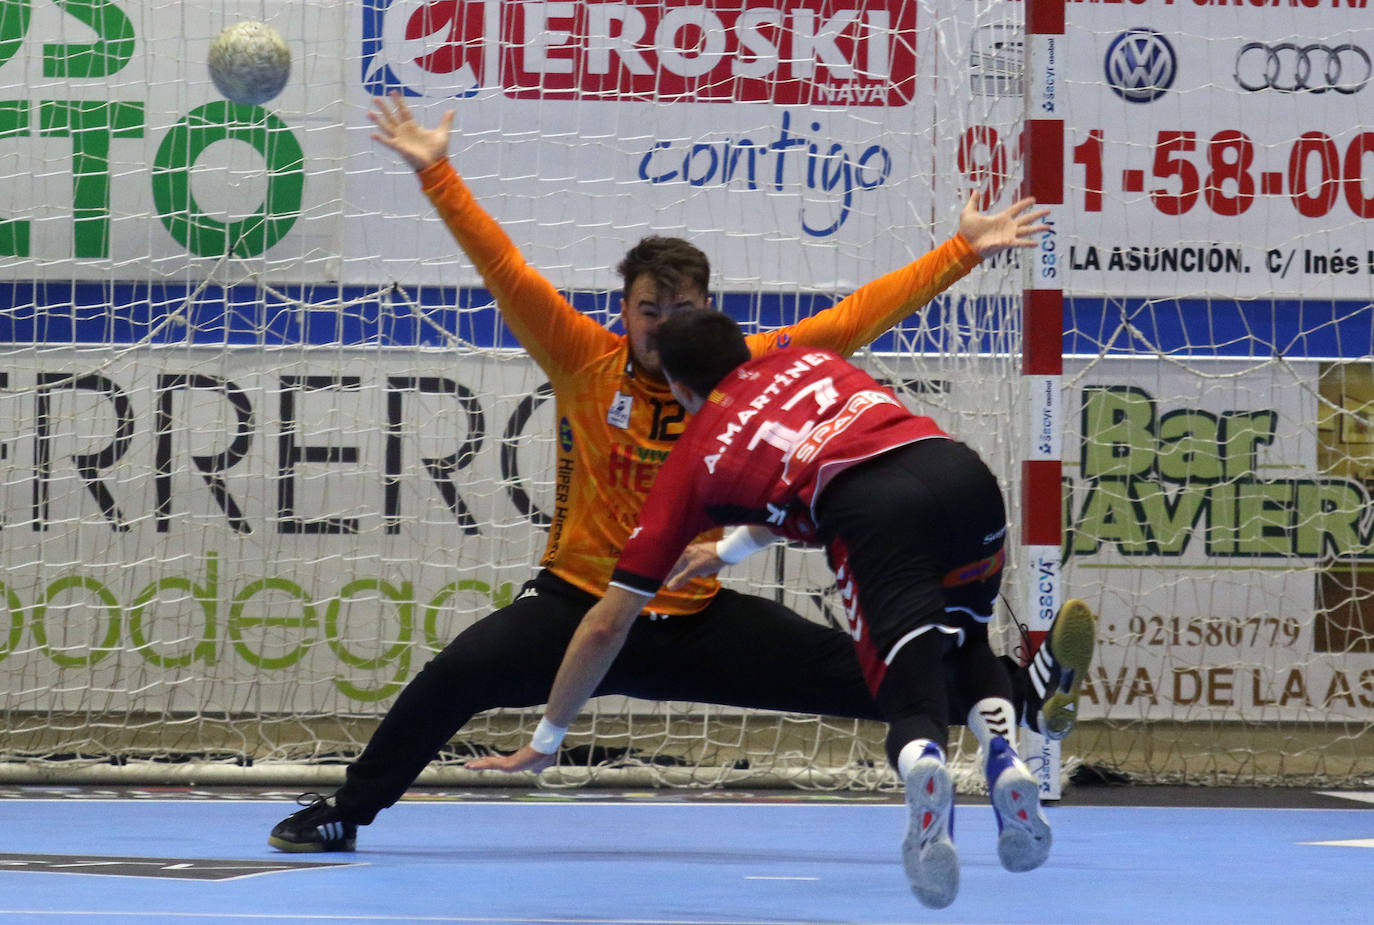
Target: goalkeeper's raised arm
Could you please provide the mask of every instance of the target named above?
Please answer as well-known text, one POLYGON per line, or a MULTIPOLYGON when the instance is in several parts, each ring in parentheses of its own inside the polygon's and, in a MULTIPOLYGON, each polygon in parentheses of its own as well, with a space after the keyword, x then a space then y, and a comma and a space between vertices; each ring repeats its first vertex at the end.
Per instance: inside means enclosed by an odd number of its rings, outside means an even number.
POLYGON ((389 100, 377 99, 367 115, 378 129, 370 134, 373 139, 395 151, 418 173, 446 158, 455 110, 451 109, 444 113, 438 126, 426 129, 415 120, 412 112, 399 92, 393 91, 389 100))
POLYGON ((1036 246, 1036 236, 1049 230, 1049 226, 1041 221, 1050 214, 1048 209, 1032 209, 1035 203, 1033 198, 1022 198, 999 213, 983 213, 976 208, 979 192, 972 192, 960 214, 958 232, 981 258, 986 259, 1012 248, 1028 248, 1036 246))
POLYGON ((615 337, 594 320, 577 311, 543 274, 530 265, 496 220, 478 203, 447 158, 455 111, 446 111, 435 129, 420 126, 402 95, 394 91, 389 98, 376 98, 368 115, 376 128, 371 137, 399 154, 416 172, 424 190, 445 225, 483 279, 505 321, 522 346, 552 379, 568 375, 615 347, 615 337))

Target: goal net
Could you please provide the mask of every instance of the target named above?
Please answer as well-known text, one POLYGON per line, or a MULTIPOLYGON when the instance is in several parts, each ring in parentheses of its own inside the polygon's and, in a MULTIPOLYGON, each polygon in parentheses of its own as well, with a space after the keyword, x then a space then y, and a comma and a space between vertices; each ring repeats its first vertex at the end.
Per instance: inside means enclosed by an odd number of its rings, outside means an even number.
POLYGON ((1097 718, 1073 745, 1098 763, 1147 778, 1211 782, 1360 781, 1374 772, 1374 623, 1371 619, 1371 511, 1374 320, 1374 137, 1361 113, 1371 97, 1373 30, 1365 0, 1320 3, 1152 4, 1124 20, 1113 7, 1069 3, 1056 74, 1065 125, 1065 214, 1072 225, 1059 251, 1065 276, 1065 416, 1077 440, 1065 453, 1066 585, 1101 608, 1101 640, 1083 712, 1097 718))
MULTIPOLYGON (((337 778, 406 681, 458 632, 515 596, 536 570, 557 492, 554 452, 558 429, 543 375, 502 328, 491 298, 395 155, 369 139, 369 98, 398 90, 428 126, 457 109, 450 155, 480 201, 576 307, 614 328, 623 251, 646 233, 683 234, 712 256, 716 302, 748 326, 775 327, 811 313, 950 236, 969 192, 1000 209, 1019 195, 1023 4, 855 0, 520 3, 402 0, 283 4, 223 1, 0 3, 0 267, 0 458, 4 551, 0 690, 6 722, 0 775, 87 779, 123 776, 197 781, 337 778), (217 96, 203 63, 215 33, 242 18, 267 20, 291 45, 294 71, 282 95, 259 108, 233 106, 217 96)), ((1374 698, 1360 563, 1368 554, 1368 414, 1370 337, 1369 216, 1374 150, 1350 113, 1360 94, 1238 90, 1223 58, 1249 42, 1190 7, 1155 27, 1193 72, 1148 105, 1126 101, 1103 74, 1120 29, 1087 5, 1071 5, 1059 80, 1069 108, 1058 256, 1066 281, 1065 589, 1102 610, 1102 642, 1069 761, 1149 776, 1352 777, 1374 698), (1234 213, 1246 176, 1265 191, 1234 213)), ((602 780, 699 785, 893 786, 874 724, 602 697, 573 729, 556 784, 602 780)), ((1009 258, 981 268, 859 357, 911 402, 981 451, 1002 477, 1013 512, 1027 443, 1020 359, 1020 294, 1027 269, 1009 258)), ((840 613, 828 571, 815 553, 777 547, 728 579, 824 623, 840 613)), ((499 709, 468 723, 422 781, 476 781, 464 758, 524 743, 540 712, 499 709)), ((1343 5, 1316 13, 1246 11, 1256 42, 1374 46, 1343 5)), ((1013 544, 1003 642, 1014 650, 1028 578, 1013 544)))
MULTIPOLYGON (((1015 198, 1014 142, 1021 115, 1017 5, 973 4, 955 14, 912 2, 515 3, 402 0, 289 4, 188 0, 171 4, 13 3, 0 6, 0 164, 7 193, 0 223, 3 455, 6 633, 0 634, 7 771, 18 775, 147 776, 202 780, 339 772, 408 679, 461 629, 514 597, 536 570, 557 496, 553 446, 559 430, 542 374, 502 329, 490 298, 396 155, 369 139, 369 99, 399 91, 427 125, 456 108, 451 156, 478 197, 528 256, 581 310, 614 327, 620 282, 613 269, 633 242, 654 231, 688 236, 712 255, 716 301, 750 327, 788 324, 921 254, 951 234, 969 189, 983 188, 989 208, 1015 198), (284 93, 257 109, 219 98, 205 70, 208 44, 226 24, 264 18, 289 42, 295 63, 284 93)), ((879 729, 848 722, 603 698, 570 735, 568 781, 637 768, 654 781, 808 780, 822 787, 887 783, 879 729)), ((873 349, 874 370, 996 457, 1009 475, 1019 273, 1009 262, 985 269, 873 349)), ((822 562, 782 549, 732 578, 824 621, 836 612, 822 562)), ((475 751, 521 744, 539 712, 502 710, 475 719, 452 742, 439 776, 475 751)))

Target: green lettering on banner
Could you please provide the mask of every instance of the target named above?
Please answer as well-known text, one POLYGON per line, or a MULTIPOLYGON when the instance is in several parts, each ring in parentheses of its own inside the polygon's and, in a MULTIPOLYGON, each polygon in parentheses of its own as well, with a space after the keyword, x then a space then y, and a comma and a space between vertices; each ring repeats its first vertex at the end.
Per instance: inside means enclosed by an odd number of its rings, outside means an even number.
POLYGON ((244 639, 244 630, 260 627, 290 630, 297 629, 311 631, 319 627, 315 607, 300 585, 280 577, 260 579, 251 583, 233 597, 228 618, 228 635, 236 652, 248 663, 258 668, 273 670, 289 667, 300 661, 315 640, 309 633, 303 634, 294 647, 282 655, 274 656, 252 650, 244 639), (249 602, 264 591, 278 591, 301 603, 301 615, 294 617, 247 616, 243 613, 249 602))
POLYGON ((1159 555, 1174 556, 1182 554, 1187 547, 1192 531, 1206 511, 1207 492, 1181 487, 1170 496, 1163 485, 1156 482, 1133 481, 1132 492, 1137 501, 1137 510, 1142 514, 1149 533, 1152 552, 1159 555))
MULTIPOLYGON (((92 666, 106 657, 117 648, 121 633, 120 604, 113 594, 105 585, 94 578, 81 576, 64 576, 49 585, 34 606, 31 619, 33 634, 40 650, 58 667, 75 668, 92 666), (104 638, 86 655, 80 656, 68 655, 61 648, 51 645, 45 621, 49 607, 56 598, 70 588, 82 588, 94 594, 104 606, 105 611, 109 617, 104 638)), ((63 626, 69 625, 69 621, 63 620, 63 626)))
POLYGON ((4 66, 17 52, 22 46, 31 18, 31 7, 30 0, 0 0, 0 67, 4 66))
POLYGON ((1227 478, 1238 478, 1256 473, 1258 469, 1258 447, 1272 445, 1277 426, 1277 414, 1273 411, 1229 412, 1223 415, 1223 424, 1219 447, 1224 465, 1224 473, 1227 478))
POLYGON ((1078 555, 1095 554, 1103 543, 1115 544, 1121 553, 1131 555, 1150 554, 1154 550, 1143 519, 1136 503, 1134 487, 1139 480, 1112 478, 1092 482, 1073 531, 1073 554, 1078 555))
POLYGON ((1175 410, 1162 415, 1159 424, 1159 439, 1158 472, 1162 479, 1182 483, 1208 483, 1220 480, 1224 473, 1218 453, 1219 439, 1219 425, 1216 417, 1208 412, 1197 410, 1175 410))
POLYGON ((340 661, 346 665, 365 670, 375 670, 394 663, 395 671, 391 679, 374 688, 361 687, 344 678, 336 677, 335 684, 340 691, 350 698, 365 701, 381 700, 399 691, 409 674, 411 639, 413 631, 413 585, 407 580, 399 587, 378 579, 358 579, 345 584, 337 597, 331 599, 326 609, 325 631, 328 644, 340 661), (378 591, 381 596, 395 605, 399 621, 399 626, 395 642, 378 656, 370 658, 355 654, 344 645, 339 624, 340 613, 344 601, 366 591, 378 591))
POLYGON ((1237 551, 1243 555, 1285 556, 1291 554, 1293 546, 1292 534, 1295 524, 1295 513, 1293 505, 1294 487, 1292 482, 1247 482, 1239 482, 1236 503, 1238 527, 1237 532, 1237 551))
MULTIPOLYGON (((26 257, 30 255, 30 223, 26 220, 0 218, 0 256, 26 257)), ((30 111, 28 101, 0 100, 0 139, 12 137, 24 137, 30 135, 30 111)), ((0 67, 5 63, 7 47, 4 36, 10 25, 5 21, 5 0, 0 0, 0 67)))
POLYGON ((1083 389, 1082 432, 1085 436, 1082 448, 1082 476, 1088 479, 1143 476, 1151 472, 1155 465, 1155 403, 1148 393, 1136 388, 1118 387, 1090 387, 1083 389))
POLYGON ((422 620, 422 630, 424 644, 435 653, 441 650, 449 643, 448 637, 439 635, 438 616, 442 607, 457 593, 471 591, 488 597, 493 608, 500 609, 510 604, 514 599, 514 587, 508 581, 495 590, 485 582, 474 579, 466 579, 455 582, 451 582, 440 589, 425 608, 422 620))
POLYGON ((1259 479, 1260 452, 1275 443, 1279 418, 1275 410, 1210 412, 1197 409, 1177 409, 1160 415, 1153 395, 1136 386, 1092 386, 1082 389, 1082 470, 1086 485, 1076 519, 1066 508, 1068 554, 1093 555, 1106 543, 1124 555, 1183 555, 1195 534, 1202 532, 1207 556, 1370 556, 1374 529, 1362 529, 1370 498, 1361 483, 1347 479, 1259 479))
POLYGON ((0 591, 3 595, 6 607, 9 613, 10 621, 9 630, 2 649, 0 649, 0 661, 16 651, 22 639, 24 627, 24 611, 22 603, 17 594, 4 582, 0 582, 0 591))
POLYGON ((135 31, 127 15, 111 0, 53 0, 66 13, 92 29, 99 37, 95 43, 52 43, 43 45, 43 77, 83 79, 108 77, 123 69, 132 58, 135 48, 135 31))
POLYGON ((167 133, 156 154, 152 174, 152 192, 159 217, 172 236, 197 256, 212 257, 231 255, 242 258, 260 255, 284 237, 299 218, 304 190, 304 154, 299 142, 285 122, 262 107, 216 101, 194 109, 167 133), (226 223, 204 214, 191 193, 190 169, 208 146, 228 139, 248 144, 263 156, 267 170, 267 194, 262 206, 247 218, 226 223))
POLYGON ((111 138, 139 138, 144 134, 145 112, 143 102, 70 101, 41 101, 39 108, 39 134, 47 136, 70 136, 72 140, 73 205, 74 223, 74 256, 78 258, 109 257, 109 216, 110 194, 109 150, 111 138))
POLYGON ((1237 519, 1237 485, 1233 482, 1224 482, 1211 487, 1209 491, 1209 511, 1210 517, 1206 534, 1206 554, 1213 556, 1231 556, 1239 553, 1238 547, 1240 528, 1237 519))
POLYGON ((1298 521, 1294 543, 1296 554, 1307 557, 1359 555, 1366 556, 1370 553, 1371 536, 1361 534, 1361 524, 1371 501, 1358 485, 1344 480, 1325 479, 1317 482, 1299 482, 1297 486, 1298 521))
POLYGON ((217 663, 218 613, 218 554, 211 551, 206 557, 205 582, 202 586, 180 576, 163 577, 145 587, 137 596, 128 613, 130 639, 136 652, 150 664, 163 668, 183 668, 197 661, 210 665, 217 663), (203 633, 189 651, 172 654, 157 651, 153 645, 160 640, 150 638, 144 624, 144 614, 161 593, 168 590, 191 595, 205 617, 203 633))

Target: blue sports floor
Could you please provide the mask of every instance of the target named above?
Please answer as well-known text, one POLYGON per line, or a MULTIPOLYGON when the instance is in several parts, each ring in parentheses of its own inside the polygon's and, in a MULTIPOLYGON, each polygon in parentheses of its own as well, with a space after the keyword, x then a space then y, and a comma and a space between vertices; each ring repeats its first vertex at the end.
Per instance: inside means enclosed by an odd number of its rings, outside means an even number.
POLYGON ((0 923, 390 923, 409 922, 687 925, 904 922, 1174 925, 1325 925, 1374 923, 1374 806, 1368 793, 1326 800, 1330 808, 1284 808, 1282 790, 1252 798, 1267 808, 1058 804, 1049 809, 1056 844, 1048 864, 1033 873, 1010 875, 996 863, 992 811, 982 804, 960 802, 955 819, 963 872, 960 896, 946 911, 927 911, 911 896, 897 857, 906 817, 903 804, 886 801, 721 793, 682 800, 663 795, 586 792, 404 801, 359 832, 359 850, 354 854, 285 855, 266 847, 268 829, 295 807, 288 798, 160 798, 150 791, 114 799, 87 790, 51 795, 56 788, 13 788, 0 803, 0 923))

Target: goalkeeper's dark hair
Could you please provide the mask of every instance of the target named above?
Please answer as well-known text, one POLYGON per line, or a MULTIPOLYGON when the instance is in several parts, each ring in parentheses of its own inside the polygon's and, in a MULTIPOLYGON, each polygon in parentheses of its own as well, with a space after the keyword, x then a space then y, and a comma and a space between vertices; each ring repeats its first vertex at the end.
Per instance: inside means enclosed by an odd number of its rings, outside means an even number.
POLYGON ((707 397, 723 378, 752 357, 739 325, 727 315, 714 309, 692 308, 673 312, 654 329, 652 340, 663 368, 672 380, 686 386, 703 398, 707 397))
POLYGON ((685 239, 655 235, 644 238, 627 252, 617 269, 624 282, 623 295, 628 300, 630 287, 642 276, 647 274, 654 282, 660 298, 672 298, 689 286, 696 288, 704 295, 709 293, 710 279, 710 263, 705 253, 685 239))

